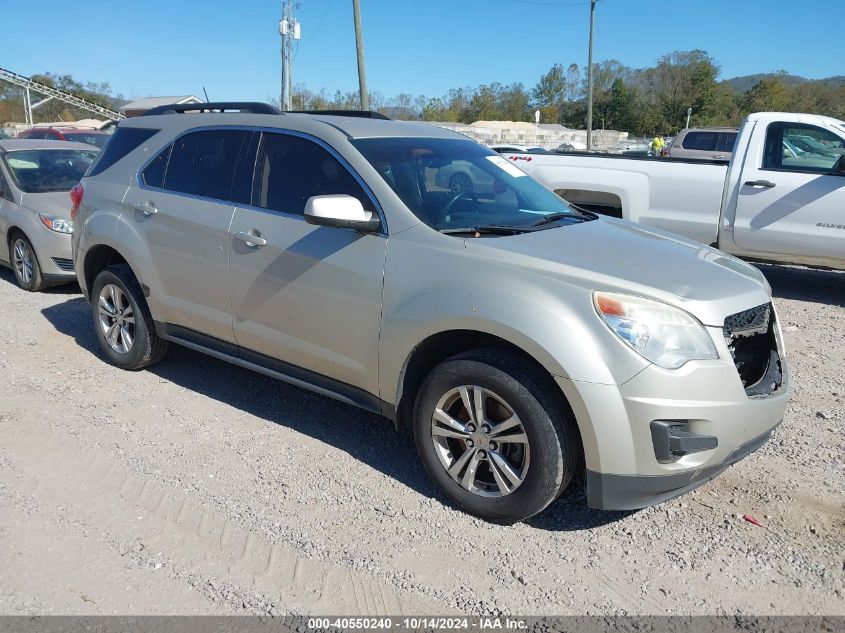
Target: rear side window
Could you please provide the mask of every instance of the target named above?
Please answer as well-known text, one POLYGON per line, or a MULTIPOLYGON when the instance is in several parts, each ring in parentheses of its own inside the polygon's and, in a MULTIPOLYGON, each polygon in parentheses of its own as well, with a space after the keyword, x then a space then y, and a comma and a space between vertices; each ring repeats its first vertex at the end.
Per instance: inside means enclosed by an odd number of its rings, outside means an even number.
POLYGON ((375 211, 374 205, 361 186, 346 168, 331 154, 318 144, 303 138, 282 134, 264 133, 256 164, 253 205, 262 208, 293 214, 303 215, 307 200, 312 196, 334 194, 348 194, 360 200, 365 209, 375 211))
POLYGON ((236 166, 240 150, 248 132, 241 130, 208 130, 188 134, 174 141, 164 179, 164 189, 172 191, 221 200, 229 200, 236 166))
POLYGON ((715 151, 719 135, 717 132, 705 131, 699 131, 695 132, 689 132, 684 138, 681 146, 685 149, 707 151, 715 151))
MULTIPOLYGON (((101 173, 119 161, 158 132, 160 130, 137 128, 124 128, 118 127, 100 154, 99 158, 92 166, 87 176, 94 176, 101 173)), ((107 135, 95 135, 98 140, 109 140, 107 135)), ((89 142, 83 140, 79 142, 89 142)))
POLYGON ((148 186, 159 188, 163 187, 164 176, 172 147, 170 144, 156 156, 148 165, 144 170, 142 174, 142 181, 148 186))

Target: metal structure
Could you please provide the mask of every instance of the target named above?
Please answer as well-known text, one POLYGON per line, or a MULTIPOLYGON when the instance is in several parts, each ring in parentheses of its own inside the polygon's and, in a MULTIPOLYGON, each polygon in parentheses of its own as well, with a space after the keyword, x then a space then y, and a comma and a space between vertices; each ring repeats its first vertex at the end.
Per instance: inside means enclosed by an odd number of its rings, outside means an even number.
POLYGON ((118 112, 86 100, 64 91, 30 79, 0 67, 0 79, 23 88, 25 108, 26 124, 30 126, 34 125, 33 110, 53 99, 61 101, 73 106, 105 117, 111 120, 119 120, 126 117, 118 112), (46 98, 34 104, 32 102, 31 91, 45 96, 46 98))
POLYGON ((282 68, 281 81, 280 105, 282 112, 292 109, 292 76, 293 42, 301 40, 301 24, 292 14, 293 8, 300 8, 298 3, 293 6, 292 0, 282 0, 282 17, 279 22, 279 32, 282 38, 281 53, 282 68))

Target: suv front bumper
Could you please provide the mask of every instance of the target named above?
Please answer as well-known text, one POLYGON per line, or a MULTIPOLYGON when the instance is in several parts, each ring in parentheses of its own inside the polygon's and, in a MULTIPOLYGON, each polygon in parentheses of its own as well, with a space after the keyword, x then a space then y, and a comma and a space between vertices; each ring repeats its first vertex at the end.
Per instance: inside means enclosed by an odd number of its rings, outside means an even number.
POLYGON ((608 510, 630 510, 657 504, 700 486, 762 446, 783 419, 789 395, 791 376, 779 343, 782 383, 770 395, 749 397, 725 347, 719 361, 693 361, 676 370, 668 370, 652 365, 622 385, 607 385, 556 378, 574 413, 582 438, 587 471, 587 500, 591 507, 608 510), (688 453, 666 457, 666 438, 657 437, 652 423, 675 425, 698 441, 699 447, 688 453))

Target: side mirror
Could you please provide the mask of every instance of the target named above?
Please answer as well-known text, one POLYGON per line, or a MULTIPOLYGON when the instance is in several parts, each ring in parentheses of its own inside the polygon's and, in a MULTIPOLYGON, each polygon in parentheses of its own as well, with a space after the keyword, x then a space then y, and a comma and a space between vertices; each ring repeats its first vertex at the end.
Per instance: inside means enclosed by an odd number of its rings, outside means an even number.
POLYGON ((304 212, 305 220, 310 224, 340 228, 348 228, 363 232, 372 232, 377 230, 381 224, 377 215, 364 209, 361 201, 352 196, 344 194, 314 196, 307 200, 304 212))

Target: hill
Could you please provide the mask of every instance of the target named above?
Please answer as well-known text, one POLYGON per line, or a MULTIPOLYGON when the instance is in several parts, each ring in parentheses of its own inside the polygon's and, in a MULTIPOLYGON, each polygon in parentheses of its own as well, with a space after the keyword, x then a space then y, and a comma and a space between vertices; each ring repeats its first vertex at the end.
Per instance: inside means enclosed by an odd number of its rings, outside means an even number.
MULTIPOLYGON (((739 94, 746 92, 752 88, 760 81, 764 79, 769 79, 779 75, 776 73, 757 73, 759 74, 745 75, 724 80, 720 83, 730 88, 732 92, 739 94)), ((834 87, 845 86, 845 76, 836 76, 815 80, 811 80, 802 76, 786 74, 782 77, 785 83, 790 87, 794 87, 809 82, 816 82, 829 87, 834 87)))

